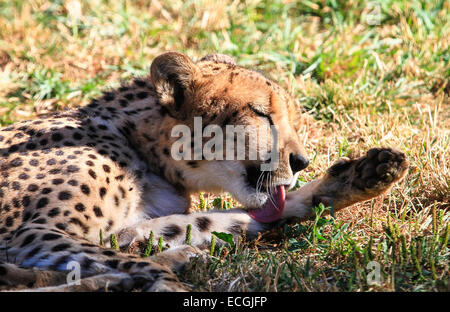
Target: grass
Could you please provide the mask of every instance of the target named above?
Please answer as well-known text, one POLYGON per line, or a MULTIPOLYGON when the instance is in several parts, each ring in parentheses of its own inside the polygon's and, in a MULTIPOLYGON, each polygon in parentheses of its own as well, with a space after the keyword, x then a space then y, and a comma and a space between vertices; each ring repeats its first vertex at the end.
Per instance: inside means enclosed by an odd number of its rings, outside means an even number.
MULTIPOLYGON (((336 218, 320 216, 309 222, 287 225, 282 229, 265 234, 257 241, 213 250, 213 258, 195 260, 181 278, 196 290, 295 291, 450 291, 449 276, 450 163, 449 158, 450 132, 450 6, 448 1, 428 1, 378 0, 375 8, 366 1, 303 0, 245 1, 186 0, 120 1, 24 1, 13 0, 0 2, 0 125, 5 125, 43 113, 86 104, 90 98, 132 76, 146 74, 152 59, 165 50, 179 50, 196 60, 215 51, 234 56, 240 64, 262 70, 288 90, 297 101, 304 114, 301 132, 312 163, 302 174, 299 184, 315 178, 340 156, 356 156, 373 146, 393 146, 405 151, 411 164, 406 180, 393 188, 390 194, 336 213, 336 218), (377 285, 369 284, 374 272, 371 260, 379 264, 380 279, 377 285), (375 24, 369 20, 378 9, 380 14, 375 24)), ((201 210, 217 206, 228 208, 232 199, 227 194, 215 200, 216 195, 201 194, 201 210)))

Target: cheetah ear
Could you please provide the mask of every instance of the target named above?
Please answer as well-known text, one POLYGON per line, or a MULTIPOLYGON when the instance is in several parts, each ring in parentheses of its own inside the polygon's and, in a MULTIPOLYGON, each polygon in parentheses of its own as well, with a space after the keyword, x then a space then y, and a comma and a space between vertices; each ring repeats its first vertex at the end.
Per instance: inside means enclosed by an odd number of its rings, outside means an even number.
POLYGON ((151 77, 161 105, 165 107, 172 116, 178 118, 185 118, 191 104, 193 86, 197 77, 201 75, 200 71, 196 65, 184 54, 177 52, 167 52, 155 58, 151 66, 151 77))

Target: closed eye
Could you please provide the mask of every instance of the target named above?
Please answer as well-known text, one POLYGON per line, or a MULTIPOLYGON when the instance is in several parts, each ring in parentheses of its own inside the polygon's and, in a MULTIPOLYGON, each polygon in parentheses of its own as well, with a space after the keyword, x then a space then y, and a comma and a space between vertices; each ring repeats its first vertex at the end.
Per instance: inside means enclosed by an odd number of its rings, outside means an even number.
POLYGON ((247 104, 250 110, 257 115, 261 117, 266 118, 269 120, 270 125, 274 125, 273 121, 271 117, 271 116, 259 111, 253 107, 249 102, 248 104, 247 104))

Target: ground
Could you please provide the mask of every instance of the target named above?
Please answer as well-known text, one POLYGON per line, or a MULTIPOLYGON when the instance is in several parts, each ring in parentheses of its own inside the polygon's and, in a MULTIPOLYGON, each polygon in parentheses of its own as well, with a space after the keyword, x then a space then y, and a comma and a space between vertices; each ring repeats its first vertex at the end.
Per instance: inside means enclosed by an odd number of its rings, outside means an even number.
MULTIPOLYGON (((449 275, 450 163, 449 153, 450 139, 450 5, 448 1, 297 1, 289 0, 232 2, 207 0, 201 1, 12 1, 0 2, 0 127, 41 114, 85 104, 102 91, 130 77, 146 74, 153 58, 165 50, 176 50, 185 53, 196 60, 214 51, 234 56, 240 64, 261 70, 292 93, 305 114, 301 130, 311 161, 310 166, 301 174, 299 185, 319 175, 339 156, 356 156, 374 146, 394 146, 405 152, 411 165, 405 181, 393 188, 389 195, 338 212, 335 216, 319 216, 315 220, 287 225, 264 235, 257 242, 242 244, 215 251, 212 258, 194 260, 181 278, 195 290, 204 291, 450 291, 449 275), (376 285, 370 283, 379 267, 380 275, 376 285)), ((197 199, 198 210, 216 205, 231 206, 233 201, 228 195, 201 194, 202 200, 197 199)))

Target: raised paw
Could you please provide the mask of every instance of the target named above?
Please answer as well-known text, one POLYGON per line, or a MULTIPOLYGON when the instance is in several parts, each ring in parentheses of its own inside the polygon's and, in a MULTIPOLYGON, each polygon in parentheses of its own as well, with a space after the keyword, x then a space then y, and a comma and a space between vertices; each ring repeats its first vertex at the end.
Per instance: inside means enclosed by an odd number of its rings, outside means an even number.
POLYGON ((391 148, 374 148, 369 150, 365 156, 355 160, 346 161, 344 166, 339 162, 328 169, 328 172, 334 176, 338 176, 342 174, 349 177, 352 182, 352 185, 361 190, 366 191, 373 191, 377 192, 384 191, 388 188, 395 182, 402 178, 405 174, 408 166, 404 153, 391 148), (347 172, 342 172, 342 168, 347 166, 347 172), (354 170, 349 170, 354 168, 354 170))
POLYGON ((408 163, 406 159, 405 154, 392 148, 373 148, 368 151, 365 156, 353 160, 347 159, 341 159, 338 161, 327 170, 327 174, 322 180, 313 197, 313 204, 316 205, 320 203, 327 205, 333 204, 334 209, 340 209, 348 206, 354 203, 366 200, 372 198, 388 191, 393 185, 405 175, 408 167, 408 163))

